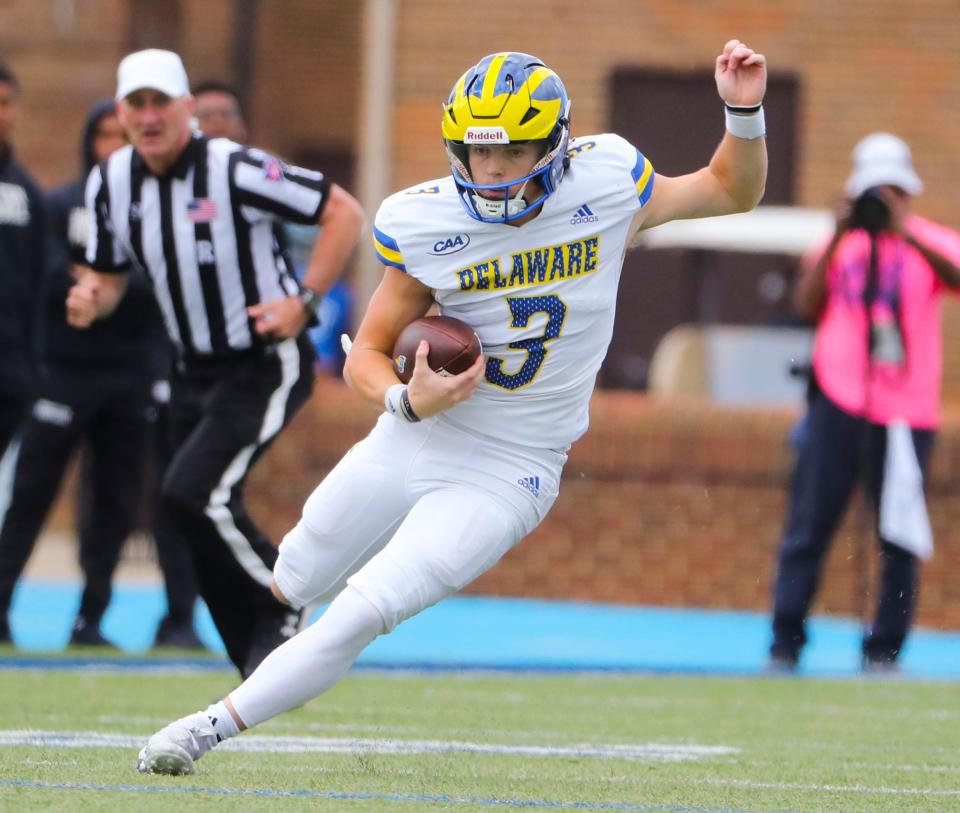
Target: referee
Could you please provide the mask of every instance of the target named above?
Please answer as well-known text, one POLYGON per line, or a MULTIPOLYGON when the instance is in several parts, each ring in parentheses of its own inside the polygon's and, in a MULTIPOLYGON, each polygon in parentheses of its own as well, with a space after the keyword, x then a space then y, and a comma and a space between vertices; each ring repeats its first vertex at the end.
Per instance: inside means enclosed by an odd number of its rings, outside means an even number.
POLYGON ((174 52, 150 49, 125 56, 118 68, 117 110, 131 143, 90 172, 85 199, 95 224, 86 255, 92 269, 68 292, 67 321, 82 328, 113 311, 125 291, 128 272, 147 272, 179 359, 172 380, 170 415, 175 453, 161 484, 161 506, 191 545, 200 589, 232 661, 244 677, 277 645, 296 632, 298 616, 273 596, 271 586, 276 550, 252 522, 241 500, 247 472, 311 393, 313 353, 303 332, 326 290, 339 275, 363 225, 363 212, 354 198, 321 174, 286 165, 269 154, 220 138, 210 139, 190 129, 194 106, 183 64, 174 52), (321 225, 301 289, 274 243, 272 225, 276 218, 321 225))

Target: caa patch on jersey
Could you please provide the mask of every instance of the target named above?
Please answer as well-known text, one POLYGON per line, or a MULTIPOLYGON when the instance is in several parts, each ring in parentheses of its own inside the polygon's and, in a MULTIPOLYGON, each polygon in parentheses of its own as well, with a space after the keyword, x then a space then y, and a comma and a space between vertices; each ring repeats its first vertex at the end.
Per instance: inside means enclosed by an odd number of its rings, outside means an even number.
POLYGON ((470 235, 465 233, 461 233, 436 241, 433 245, 432 250, 427 252, 432 256, 448 256, 466 249, 470 243, 470 235))

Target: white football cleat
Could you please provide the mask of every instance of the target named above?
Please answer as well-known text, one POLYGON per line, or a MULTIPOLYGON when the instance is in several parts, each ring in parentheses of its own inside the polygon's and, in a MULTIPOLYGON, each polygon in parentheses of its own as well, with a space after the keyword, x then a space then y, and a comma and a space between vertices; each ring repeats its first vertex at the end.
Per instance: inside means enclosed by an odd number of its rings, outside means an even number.
POLYGON ((138 757, 137 770, 142 773, 173 775, 189 775, 195 773, 195 761, 218 743, 219 739, 205 712, 198 712, 173 722, 150 737, 147 743, 141 750, 138 757))

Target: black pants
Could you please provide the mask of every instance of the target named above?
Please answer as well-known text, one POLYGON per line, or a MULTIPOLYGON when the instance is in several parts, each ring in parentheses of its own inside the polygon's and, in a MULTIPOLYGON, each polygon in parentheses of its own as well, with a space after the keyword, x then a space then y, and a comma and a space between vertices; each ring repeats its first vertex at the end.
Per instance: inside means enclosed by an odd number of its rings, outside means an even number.
MULTIPOLYGON (((816 394, 811 404, 798 440, 798 454, 791 484, 787 524, 779 552, 774 594, 772 656, 795 658, 806 641, 805 622, 817 588, 827 548, 857 484, 864 485, 876 519, 886 451, 886 427, 850 416, 821 393, 816 394)), ((878 601, 872 626, 863 642, 864 655, 874 659, 893 661, 897 658, 912 622, 917 593, 918 560, 912 553, 879 538, 882 561, 878 601)), ((912 438, 922 472, 926 473, 935 433, 929 430, 912 430, 912 438)))
POLYGON ((29 403, 18 399, 12 399, 0 398, 0 457, 2 457, 10 442, 23 421, 28 411, 29 403))
POLYGON ((34 396, 30 372, 25 360, 16 355, 17 348, 1 347, 0 352, 0 457, 2 457, 10 442, 26 418, 34 396))
POLYGON ((277 550, 254 524, 242 502, 246 473, 312 392, 314 355, 304 336, 283 342, 251 356, 227 361, 192 363, 173 377, 170 419, 176 451, 161 486, 162 507, 191 547, 200 590, 233 663, 246 676, 268 652, 295 631, 289 608, 276 601, 270 589, 277 550))
MULTIPOLYGON (((173 627, 192 627, 194 609, 198 593, 197 579, 189 544, 182 536, 168 513, 161 507, 160 486, 174 454, 173 439, 171 435, 169 393, 157 392, 154 397, 150 412, 150 455, 147 477, 152 487, 151 494, 152 525, 159 566, 163 576, 167 607, 166 623, 173 627)), ((154 384, 169 391, 169 382, 165 380, 154 384)))
POLYGON ((39 396, 19 438, 12 483, 7 511, 0 519, 0 612, 8 612, 16 582, 28 559, 51 506, 72 453, 83 443, 89 456, 83 469, 85 497, 79 523, 80 563, 85 579, 79 614, 92 626, 98 626, 110 600, 112 576, 124 541, 134 524, 140 494, 146 431, 146 414, 150 377, 137 367, 95 368, 50 365, 41 380, 39 396))

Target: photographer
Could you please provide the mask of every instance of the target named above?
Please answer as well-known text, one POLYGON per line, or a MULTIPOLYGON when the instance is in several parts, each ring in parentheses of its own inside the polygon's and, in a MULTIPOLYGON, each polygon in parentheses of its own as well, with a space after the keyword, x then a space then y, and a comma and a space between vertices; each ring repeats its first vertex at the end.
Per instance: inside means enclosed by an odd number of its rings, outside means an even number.
POLYGON ((780 548, 775 582, 770 670, 794 671, 806 640, 805 623, 817 587, 827 547, 856 486, 862 485, 878 520, 882 563, 877 608, 862 644, 862 664, 865 671, 893 671, 911 623, 917 595, 918 555, 929 555, 931 543, 919 475, 909 501, 916 522, 905 534, 889 532, 885 475, 891 491, 906 473, 926 472, 939 415, 942 346, 939 299, 946 291, 960 287, 960 234, 910 212, 911 202, 924 189, 905 142, 887 133, 875 133, 859 141, 853 152, 853 168, 846 184, 847 199, 837 207, 836 230, 827 244, 808 254, 793 299, 799 313, 816 324, 809 409, 799 432, 786 526, 780 548))

